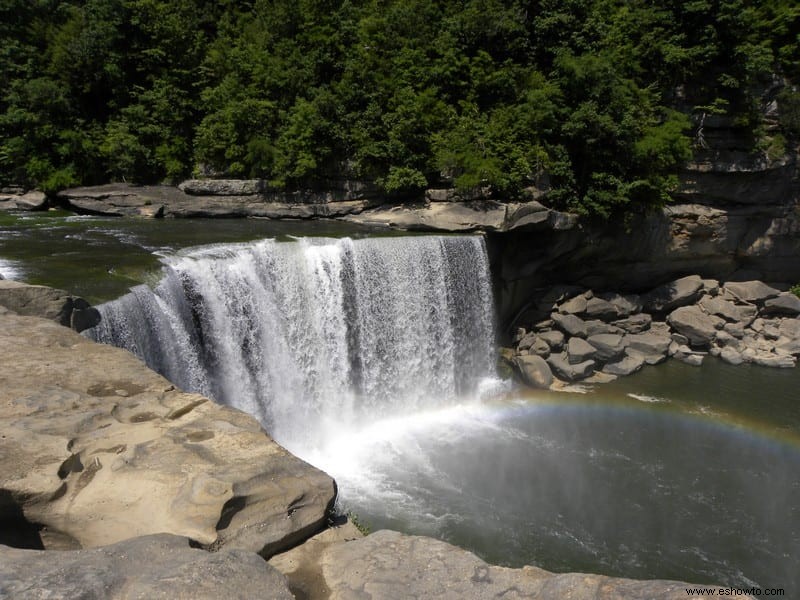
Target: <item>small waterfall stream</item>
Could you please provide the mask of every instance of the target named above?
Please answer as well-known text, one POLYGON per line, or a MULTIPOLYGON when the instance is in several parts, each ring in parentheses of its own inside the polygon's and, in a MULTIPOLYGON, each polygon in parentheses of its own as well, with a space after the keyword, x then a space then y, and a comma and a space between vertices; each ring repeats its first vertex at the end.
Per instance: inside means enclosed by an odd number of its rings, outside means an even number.
POLYGON ((345 423, 352 425, 452 404, 475 393, 481 381, 493 375, 493 312, 490 277, 483 238, 475 236, 419 236, 359 239, 301 238, 287 242, 265 240, 254 243, 207 246, 164 259, 164 276, 154 289, 139 285, 126 296, 100 306, 102 324, 88 334, 94 339, 130 350, 181 388, 198 392, 256 416, 275 439, 300 454, 345 423))

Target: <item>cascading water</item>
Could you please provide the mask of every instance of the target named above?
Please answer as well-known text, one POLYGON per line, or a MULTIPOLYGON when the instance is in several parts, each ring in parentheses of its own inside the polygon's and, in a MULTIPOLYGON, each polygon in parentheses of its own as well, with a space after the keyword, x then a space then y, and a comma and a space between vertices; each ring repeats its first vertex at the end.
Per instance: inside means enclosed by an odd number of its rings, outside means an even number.
POLYGON ((417 237, 357 239, 302 238, 289 242, 266 240, 250 244, 208 246, 164 259, 164 277, 153 290, 140 285, 124 297, 101 306, 102 324, 88 334, 99 341, 127 348, 183 389, 199 392, 255 415, 276 439, 302 456, 346 423, 350 426, 447 405, 475 394, 480 382, 493 374, 493 327, 490 277, 484 241, 478 236, 417 237))

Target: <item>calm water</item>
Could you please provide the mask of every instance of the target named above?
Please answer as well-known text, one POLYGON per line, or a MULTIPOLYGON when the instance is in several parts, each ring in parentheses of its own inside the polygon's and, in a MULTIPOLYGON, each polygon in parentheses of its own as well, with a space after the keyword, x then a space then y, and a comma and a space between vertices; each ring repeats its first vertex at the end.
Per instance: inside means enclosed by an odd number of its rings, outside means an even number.
MULTIPOLYGON (((580 570, 633 577, 668 578, 738 586, 784 587, 787 597, 800 597, 797 569, 800 544, 800 371, 728 366, 712 359, 700 369, 670 362, 613 383, 572 393, 528 392, 504 386, 486 393, 486 402, 376 423, 360 431, 346 431, 322 451, 306 457, 338 478, 342 506, 353 511, 374 530, 385 526, 438 537, 472 550, 490 562, 514 566, 531 563, 556 571, 580 570)), ((0 273, 66 289, 96 302, 117 297, 134 284, 158 279, 160 256, 191 245, 297 235, 370 235, 369 229, 318 223, 280 223, 250 220, 130 220, 78 217, 64 213, 0 215, 0 273)))
POLYGON ((785 587, 789 597, 800 588, 797 565, 800 552, 800 409, 798 402, 799 372, 734 367, 714 361, 699 369, 672 362, 642 371, 639 375, 582 393, 512 392, 492 402, 375 425, 365 432, 344 436, 320 458, 341 484, 343 502, 373 529, 388 527, 441 538, 470 549, 491 562, 512 566, 535 564, 554 571, 588 571, 620 576, 675 579, 735 586, 785 587))
POLYGON ((28 282, 61 288, 94 302, 106 301, 120 296, 136 284, 159 278, 160 256, 182 248, 204 244, 247 241, 265 238, 284 238, 295 235, 315 235, 360 237, 371 233, 387 235, 387 231, 329 222, 277 221, 249 219, 129 219, 79 216, 63 211, 49 211, 45 213, 9 213, 0 211, 0 273, 10 279, 15 277, 28 282))

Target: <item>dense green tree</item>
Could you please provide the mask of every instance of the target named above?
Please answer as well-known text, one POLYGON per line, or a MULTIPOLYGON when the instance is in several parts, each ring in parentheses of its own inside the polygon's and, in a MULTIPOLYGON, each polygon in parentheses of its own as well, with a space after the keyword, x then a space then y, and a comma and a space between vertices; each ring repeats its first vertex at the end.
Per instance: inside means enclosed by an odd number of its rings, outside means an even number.
POLYGON ((174 181, 192 173, 265 178, 278 187, 319 186, 334 176, 372 179, 390 196, 415 195, 428 185, 453 185, 464 192, 488 189, 506 197, 522 197, 530 186, 549 187, 548 203, 600 217, 664 203, 675 185, 677 169, 690 156, 700 120, 710 113, 724 115, 752 148, 777 157, 800 138, 800 39, 800 6, 790 0, 667 0, 658 4, 645 0, 33 0, 0 0, 0 180, 48 189, 107 180, 174 181), (762 128, 761 109, 775 100, 781 113, 780 131, 762 128))

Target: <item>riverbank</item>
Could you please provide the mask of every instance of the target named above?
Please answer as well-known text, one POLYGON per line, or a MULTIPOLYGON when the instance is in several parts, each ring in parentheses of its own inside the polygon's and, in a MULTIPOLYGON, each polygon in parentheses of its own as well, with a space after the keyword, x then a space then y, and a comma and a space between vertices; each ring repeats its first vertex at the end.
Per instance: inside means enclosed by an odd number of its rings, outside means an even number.
POLYGON ((794 367, 800 354, 800 298, 788 290, 788 284, 768 285, 760 281, 731 281, 723 283, 695 275, 675 280, 642 294, 597 293, 575 286, 559 286, 541 290, 518 316, 513 348, 502 349, 501 354, 529 386, 542 388, 559 387, 572 382, 602 383, 637 372, 646 365, 655 365, 671 358, 699 367, 708 354, 733 365, 750 363, 762 366, 784 368, 794 367))
POLYGON ((302 544, 329 522, 335 487, 330 477, 295 458, 271 441, 252 417, 176 389, 125 351, 93 343, 52 320, 14 314, 4 307, 0 311, 0 350, 6 360, 0 378, 2 413, 0 511, 4 544, 39 550, 19 550, 3 547, 1 592, 10 597, 41 595, 64 597, 102 591, 103 597, 124 598, 157 591, 176 597, 350 598, 361 589, 370 589, 373 597, 481 597, 515 591, 547 599, 574 596, 601 598, 684 598, 686 584, 661 581, 638 581, 580 574, 553 574, 534 567, 511 569, 490 566, 469 553, 439 541, 384 531, 361 538, 351 529, 335 529, 302 544), (80 564, 80 576, 71 574, 75 564, 80 564), (269 566, 255 555, 271 558, 269 566))

